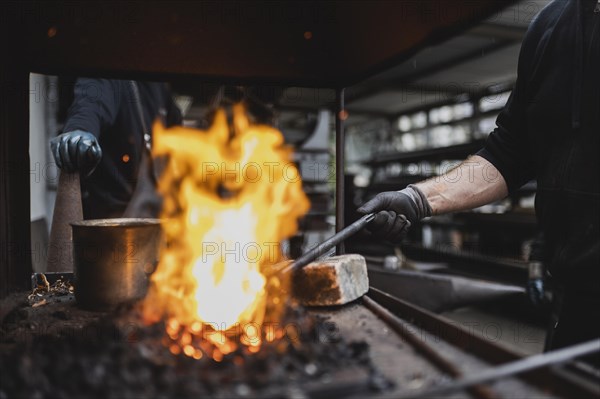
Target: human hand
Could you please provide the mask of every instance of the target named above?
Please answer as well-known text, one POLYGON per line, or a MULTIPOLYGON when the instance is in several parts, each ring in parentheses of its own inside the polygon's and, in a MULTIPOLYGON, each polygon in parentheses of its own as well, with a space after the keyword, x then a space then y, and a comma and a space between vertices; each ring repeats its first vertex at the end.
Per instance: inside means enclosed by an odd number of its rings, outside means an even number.
POLYGON ((537 278, 533 279, 529 279, 526 285, 526 292, 529 300, 531 304, 535 307, 539 307, 545 303, 545 291, 544 282, 542 278, 537 278))
POLYGON ((91 133, 79 130, 64 133, 50 140, 51 151, 57 165, 60 169, 69 172, 79 171, 84 176, 89 176, 95 169, 99 163, 102 157, 102 152, 100 146, 96 137, 91 133))
POLYGON ((525 287, 527 296, 531 304, 535 307, 539 307, 546 303, 545 293, 544 274, 545 268, 543 262, 537 260, 541 254, 540 250, 544 242, 538 238, 536 242, 535 240, 532 250, 528 267, 528 280, 525 287))
POLYGON ((375 217, 371 223, 367 226, 367 230, 377 237, 386 239, 392 242, 400 242, 406 235, 410 226, 419 220, 417 205, 410 197, 402 192, 382 192, 359 208, 357 211, 362 214, 375 213, 375 217))

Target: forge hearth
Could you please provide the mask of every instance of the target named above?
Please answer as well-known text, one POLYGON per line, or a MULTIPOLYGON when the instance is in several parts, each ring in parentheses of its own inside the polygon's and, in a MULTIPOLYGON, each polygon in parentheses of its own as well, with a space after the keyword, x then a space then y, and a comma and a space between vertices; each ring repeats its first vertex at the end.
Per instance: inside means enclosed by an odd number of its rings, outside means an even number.
POLYGON ((209 356, 196 359, 179 351, 174 354, 163 322, 148 326, 143 324, 141 315, 135 307, 123 308, 114 313, 96 313, 83 311, 76 307, 72 294, 48 296, 42 301, 28 302, 25 296, 10 298, 13 307, 4 317, 2 325, 2 348, 0 397, 59 397, 63 398, 98 397, 154 397, 159 396, 196 397, 213 396, 217 397, 250 396, 282 397, 300 393, 314 396, 322 392, 344 394, 355 392, 376 392, 388 390, 394 385, 378 371, 371 361, 369 344, 362 340, 346 339, 330 316, 309 312, 299 307, 290 307, 282 319, 282 326, 287 326, 285 336, 263 343, 258 353, 251 353, 248 346, 240 345, 235 351, 215 360, 209 356), (33 308, 32 303, 43 303, 33 308))
MULTIPOLYGON (((414 397, 420 391, 449 382, 453 378, 423 349, 424 345, 452 364, 464 375, 475 374, 496 364, 515 360, 514 355, 491 342, 486 342, 418 308, 372 289, 365 298, 341 307, 312 309, 289 306, 280 324, 291 326, 287 335, 271 341, 265 340, 256 354, 244 345, 216 360, 207 355, 197 359, 182 353, 172 354, 165 323, 145 325, 137 307, 125 307, 111 313, 88 312, 77 308, 72 294, 67 289, 42 299, 28 300, 29 292, 17 293, 0 302, 0 398, 62 398, 221 397, 259 397, 263 398, 302 397, 320 398, 341 397, 414 397), (373 310, 373 304, 386 307, 398 315, 391 321, 373 310), (400 334, 395 327, 401 326, 403 330, 400 334)), ((488 383, 484 390, 452 393, 448 397, 498 397, 586 397, 590 391, 582 384, 577 384, 553 370, 541 370, 521 378, 507 377, 488 383)))

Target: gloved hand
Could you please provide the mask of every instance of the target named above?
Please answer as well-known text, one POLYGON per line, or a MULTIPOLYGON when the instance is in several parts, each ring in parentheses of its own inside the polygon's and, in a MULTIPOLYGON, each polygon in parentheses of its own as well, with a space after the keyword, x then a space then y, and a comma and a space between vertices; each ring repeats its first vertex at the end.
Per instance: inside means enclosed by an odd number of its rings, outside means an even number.
POLYGON ((529 279, 526 285, 526 292, 530 302, 533 306, 538 307, 545 303, 545 291, 544 282, 542 278, 537 278, 535 279, 529 279))
POLYGON ((544 267, 542 262, 535 260, 530 260, 529 265, 529 276, 528 280, 526 284, 526 291, 528 298, 530 302, 534 307, 538 307, 546 303, 545 293, 544 278, 543 280, 544 272, 544 267))
POLYGON ((59 168, 68 172, 72 172, 79 171, 81 175, 88 177, 94 171, 102 157, 102 152, 97 139, 92 133, 77 130, 70 132, 64 133, 50 140, 51 151, 59 168))
POLYGON ((357 211, 363 214, 376 213, 374 220, 366 227, 375 237, 384 238, 392 242, 400 242, 406 235, 411 225, 424 217, 431 216, 432 210, 424 194, 412 184, 405 189, 397 192, 384 192, 379 194, 374 198, 363 205, 357 211))

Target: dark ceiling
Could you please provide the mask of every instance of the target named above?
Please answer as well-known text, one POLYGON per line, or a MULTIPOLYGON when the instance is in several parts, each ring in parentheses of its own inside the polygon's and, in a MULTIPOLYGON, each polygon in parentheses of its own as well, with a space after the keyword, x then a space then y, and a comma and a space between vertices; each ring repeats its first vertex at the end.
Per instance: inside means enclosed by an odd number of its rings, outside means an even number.
POLYGON ((11 2, 3 6, 6 32, 11 38, 9 45, 15 53, 13 58, 33 72, 78 75, 100 75, 114 77, 138 77, 169 79, 175 76, 194 76, 234 83, 271 83, 335 88, 349 86, 399 63, 424 46, 437 42, 489 16, 512 2, 496 0, 412 0, 408 1, 267 1, 135 2, 11 2))
MULTIPOLYGON (((510 89, 516 78, 517 62, 522 40, 529 24, 534 17, 550 0, 521 0, 453 36, 448 36, 438 43, 427 45, 405 60, 348 88, 346 92, 346 107, 350 115, 348 123, 354 124, 378 118, 390 119, 425 108, 455 101, 467 94, 477 94, 483 91, 510 89)), ((320 108, 334 108, 335 92, 322 89, 313 90, 292 88, 287 96, 282 96, 279 107, 297 112, 320 108)))

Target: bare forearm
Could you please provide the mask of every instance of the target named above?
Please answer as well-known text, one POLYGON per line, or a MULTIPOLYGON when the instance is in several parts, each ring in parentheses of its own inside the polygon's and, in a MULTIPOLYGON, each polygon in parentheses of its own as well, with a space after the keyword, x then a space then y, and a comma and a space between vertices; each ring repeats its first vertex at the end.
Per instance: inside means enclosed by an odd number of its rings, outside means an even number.
POLYGON ((497 169, 487 160, 478 156, 472 156, 450 171, 440 176, 435 177, 416 184, 419 189, 425 194, 434 214, 439 214, 470 209, 504 198, 508 193, 506 182, 497 169))

